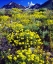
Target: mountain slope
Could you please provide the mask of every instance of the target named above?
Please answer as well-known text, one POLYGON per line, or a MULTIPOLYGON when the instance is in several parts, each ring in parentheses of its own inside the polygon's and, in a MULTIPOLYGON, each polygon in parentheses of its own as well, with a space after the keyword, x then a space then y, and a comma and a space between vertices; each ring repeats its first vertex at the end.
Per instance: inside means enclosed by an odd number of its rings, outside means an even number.
POLYGON ((31 9, 38 9, 41 5, 37 3, 37 4, 34 5, 29 8, 31 9))
POLYGON ((13 3, 15 2, 10 2, 10 3, 3 6, 2 8, 8 9, 15 8, 20 8, 18 9, 22 8, 20 9, 25 9, 25 7, 19 4, 13 3))
POLYGON ((31 3, 33 2, 29 3, 29 6, 25 7, 19 4, 17 4, 11 1, 11 2, 3 6, 2 8, 9 9, 13 8, 26 9, 37 9, 42 8, 53 9, 53 0, 49 0, 47 1, 41 5, 37 3, 38 4, 31 3))
POLYGON ((53 9, 53 1, 51 0, 49 0, 47 1, 40 6, 40 8, 42 8, 53 9))
POLYGON ((53 0, 49 0, 47 1, 41 5, 39 4, 38 3, 30 7, 30 9, 37 9, 42 8, 53 9, 53 0))

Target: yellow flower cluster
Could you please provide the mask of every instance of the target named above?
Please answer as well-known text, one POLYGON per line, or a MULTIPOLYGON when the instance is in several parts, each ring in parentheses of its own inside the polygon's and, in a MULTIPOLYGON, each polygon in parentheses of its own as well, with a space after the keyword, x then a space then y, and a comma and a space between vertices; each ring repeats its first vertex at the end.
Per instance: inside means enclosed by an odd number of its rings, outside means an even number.
POLYGON ((47 20, 47 24, 49 25, 53 25, 53 20, 47 20))
POLYGON ((28 48, 28 49, 21 50, 17 50, 15 53, 15 56, 9 55, 7 57, 10 61, 14 60, 16 63, 16 61, 20 62, 24 64, 28 64, 29 63, 30 64, 30 61, 32 63, 33 62, 35 64, 35 63, 39 63, 42 64, 40 63, 44 64, 44 59, 43 61, 42 56, 44 58, 42 54, 40 53, 38 53, 38 54, 33 51, 33 53, 31 49, 32 48, 28 48), (23 61, 25 62, 22 62, 23 61))
POLYGON ((46 19, 48 17, 44 15, 44 12, 40 12, 36 11, 38 12, 35 11, 34 13, 34 17, 37 19, 46 19))
POLYGON ((16 33, 13 32, 8 35, 7 34, 7 38, 9 42, 10 43, 11 43, 17 46, 20 45, 24 45, 25 47, 28 46, 29 46, 29 47, 33 45, 33 46, 37 45, 36 46, 44 44, 41 42, 41 40, 38 34, 34 32, 32 32, 29 30, 24 30, 26 31, 20 30, 18 31, 16 31, 16 33), (16 40, 15 38, 16 36, 16 40), (15 42, 12 42, 13 41, 15 42))
POLYGON ((11 62, 12 60, 12 55, 8 55, 7 57, 11 62))

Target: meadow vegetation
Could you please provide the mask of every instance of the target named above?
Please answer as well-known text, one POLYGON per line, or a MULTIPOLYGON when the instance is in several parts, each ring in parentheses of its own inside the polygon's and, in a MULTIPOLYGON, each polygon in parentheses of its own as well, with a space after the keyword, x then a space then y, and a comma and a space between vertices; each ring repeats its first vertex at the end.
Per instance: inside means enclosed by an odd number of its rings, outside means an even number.
POLYGON ((53 64, 53 10, 44 9, 34 10, 29 10, 31 9, 27 10, 23 10, 15 8, 10 9, 12 10, 4 10, 2 13, 0 10, 0 64, 3 64, 1 63, 6 64, 53 64))

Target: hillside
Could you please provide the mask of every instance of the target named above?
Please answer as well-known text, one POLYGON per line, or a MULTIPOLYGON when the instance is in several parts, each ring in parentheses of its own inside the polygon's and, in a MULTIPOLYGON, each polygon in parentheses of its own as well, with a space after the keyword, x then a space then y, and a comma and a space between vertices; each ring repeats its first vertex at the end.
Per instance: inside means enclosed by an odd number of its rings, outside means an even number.
POLYGON ((24 10, 16 8, 11 8, 13 9, 9 9, 11 10, 7 12, 12 16, 6 15, 0 15, 0 64, 53 64, 53 10, 44 9, 42 10, 38 9, 30 10, 31 9, 27 10, 24 10))

